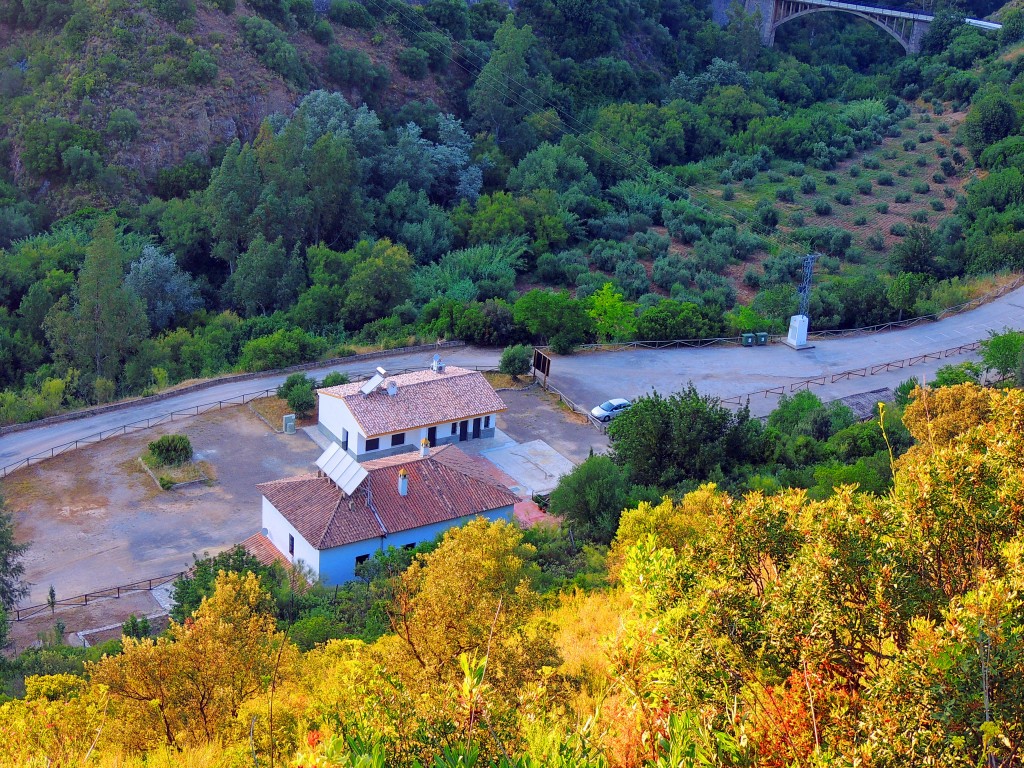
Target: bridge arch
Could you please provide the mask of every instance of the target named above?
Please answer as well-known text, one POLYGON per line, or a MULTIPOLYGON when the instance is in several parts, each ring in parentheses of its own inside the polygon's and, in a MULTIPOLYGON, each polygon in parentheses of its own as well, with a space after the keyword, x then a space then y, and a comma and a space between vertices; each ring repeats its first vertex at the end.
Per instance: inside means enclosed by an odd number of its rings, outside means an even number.
POLYGON ((770 34, 773 41, 776 30, 784 24, 810 14, 824 12, 847 13, 867 21, 884 31, 897 41, 903 48, 906 53, 916 53, 920 45, 919 40, 915 40, 914 30, 916 25, 912 22, 908 24, 892 24, 883 18, 864 12, 844 8, 830 7, 809 7, 790 14, 772 23, 770 34))

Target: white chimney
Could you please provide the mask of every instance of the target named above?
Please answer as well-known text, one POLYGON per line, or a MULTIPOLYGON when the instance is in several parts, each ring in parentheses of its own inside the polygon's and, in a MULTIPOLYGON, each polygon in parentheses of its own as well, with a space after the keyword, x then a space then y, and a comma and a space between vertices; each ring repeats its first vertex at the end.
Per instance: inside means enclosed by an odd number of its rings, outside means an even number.
POLYGON ((393 397, 397 395, 398 391, 398 386, 394 380, 388 380, 386 386, 387 392, 389 396, 393 397))
POLYGON ((420 443, 420 456, 424 458, 429 457, 430 447, 428 438, 423 438, 420 443))
POLYGON ((408 491, 408 477, 407 472, 404 468, 399 471, 398 480, 398 491, 401 496, 406 496, 408 491))

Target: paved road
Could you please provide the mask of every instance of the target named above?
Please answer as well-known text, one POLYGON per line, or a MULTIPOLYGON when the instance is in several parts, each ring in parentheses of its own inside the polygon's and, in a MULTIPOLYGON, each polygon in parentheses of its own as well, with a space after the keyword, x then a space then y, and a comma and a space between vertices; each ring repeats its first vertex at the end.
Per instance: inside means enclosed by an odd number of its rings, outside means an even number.
MULTIPOLYGON (((633 398, 653 390, 667 395, 692 381, 699 391, 725 398, 789 384, 816 377, 939 351, 987 338, 990 331, 1024 327, 1024 287, 977 309, 933 323, 877 334, 816 342, 814 348, 798 352, 779 343, 764 347, 711 347, 699 349, 636 350, 557 357, 552 361, 550 382, 576 403, 590 407, 612 397, 633 398)), ((965 354, 900 370, 811 387, 824 401, 898 384, 911 376, 930 377, 939 366, 978 358, 976 354, 965 354)), ((765 415, 774 408, 778 397, 761 395, 749 401, 754 415, 765 415)))
MULTIPOLYGON (((70 421, 30 429, 0 437, 0 466, 6 466, 23 460, 53 447, 129 423, 208 403, 235 398, 245 394, 276 387, 287 377, 279 374, 237 382, 230 382, 155 402, 140 401, 137 406, 70 421)), ((374 360, 334 365, 306 372, 319 378, 334 370, 350 374, 371 374, 377 366, 392 370, 429 366, 433 352, 419 352, 374 360)), ((495 350, 462 347, 442 351, 444 361, 454 365, 481 366, 495 366, 501 353, 495 350)))
MULTIPOLYGON (((878 334, 817 342, 813 349, 797 352, 783 345, 749 348, 725 347, 671 350, 643 350, 591 353, 553 359, 551 382, 577 403, 590 406, 615 396, 635 397, 655 389, 664 394, 674 391, 693 381, 698 390, 725 398, 848 370, 950 348, 982 339, 1007 327, 1024 328, 1024 287, 975 310, 925 325, 878 334)), ((19 432, 0 438, 0 466, 8 465, 55 446, 141 419, 277 386, 286 377, 272 374, 260 379, 228 383, 158 402, 141 402, 132 408, 19 432)), ((912 375, 929 376, 941 365, 977 358, 973 355, 962 355, 945 360, 813 388, 825 400, 897 384, 912 375)), ((431 353, 414 353, 376 360, 337 365, 309 372, 319 377, 336 370, 351 374, 370 373, 377 365, 392 369, 429 365, 431 353)), ((445 361, 457 365, 496 365, 499 351, 467 347, 445 351, 445 361)), ((753 414, 762 415, 774 408, 776 397, 752 399, 753 414)))

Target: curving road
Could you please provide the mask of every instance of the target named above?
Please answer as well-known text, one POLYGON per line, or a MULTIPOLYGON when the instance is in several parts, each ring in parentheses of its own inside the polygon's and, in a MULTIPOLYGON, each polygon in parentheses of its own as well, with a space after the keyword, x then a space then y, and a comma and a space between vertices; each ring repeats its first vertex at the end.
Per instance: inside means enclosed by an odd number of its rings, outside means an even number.
MULTIPOLYGON (((550 382, 573 400, 588 407, 615 396, 632 398, 654 390, 668 394, 692 381, 699 391, 726 398, 822 376, 939 351, 982 339, 1007 327, 1024 328, 1024 287, 975 310, 929 324, 877 334, 817 342, 813 349, 797 352, 780 344, 752 348, 728 347, 664 350, 637 350, 581 354, 553 359, 550 382)), ((156 402, 141 401, 133 407, 61 423, 41 426, 0 437, 0 467, 12 464, 51 448, 136 421, 277 386, 286 376, 278 374, 240 382, 230 382, 156 402)), ((941 365, 975 359, 976 355, 967 354, 871 376, 853 378, 813 389, 823 399, 828 400, 897 384, 910 376, 929 376, 941 365)), ((394 370, 429 365, 432 354, 420 352, 375 360, 329 366, 309 372, 319 378, 331 371, 369 375, 377 365, 394 370)), ((495 366, 501 353, 497 350, 466 347, 444 351, 444 359, 452 365, 495 366)), ((754 415, 763 415, 773 408, 777 398, 760 396, 750 401, 754 415)))

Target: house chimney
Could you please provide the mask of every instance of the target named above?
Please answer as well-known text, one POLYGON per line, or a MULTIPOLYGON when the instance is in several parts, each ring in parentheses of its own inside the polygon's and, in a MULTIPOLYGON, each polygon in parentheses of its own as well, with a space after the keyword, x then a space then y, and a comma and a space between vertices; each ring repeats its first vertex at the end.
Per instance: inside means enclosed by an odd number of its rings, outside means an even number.
POLYGON ((425 458, 429 456, 430 448, 429 441, 427 438, 423 438, 420 443, 420 457, 425 458))
POLYGON ((403 468, 399 470, 398 481, 398 491, 401 496, 406 496, 408 491, 408 478, 407 471, 403 468))
POLYGON ((389 396, 393 397, 397 395, 398 391, 398 386, 394 380, 388 380, 386 386, 387 392, 389 396))

